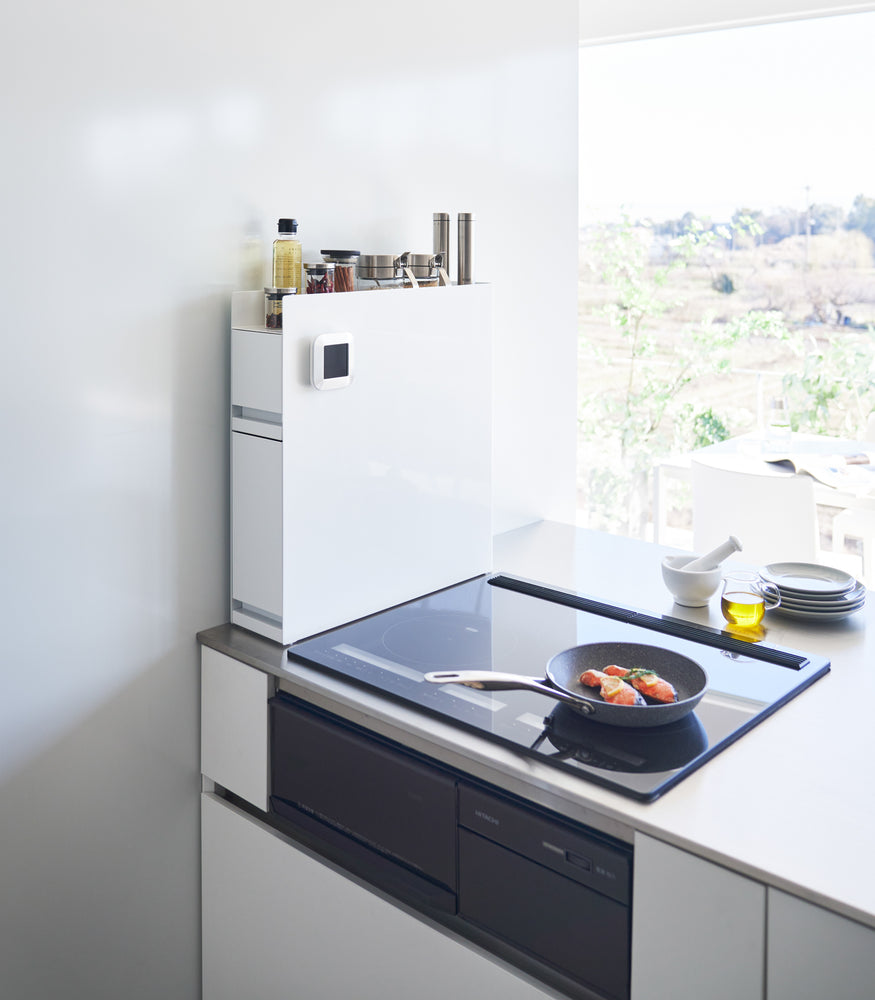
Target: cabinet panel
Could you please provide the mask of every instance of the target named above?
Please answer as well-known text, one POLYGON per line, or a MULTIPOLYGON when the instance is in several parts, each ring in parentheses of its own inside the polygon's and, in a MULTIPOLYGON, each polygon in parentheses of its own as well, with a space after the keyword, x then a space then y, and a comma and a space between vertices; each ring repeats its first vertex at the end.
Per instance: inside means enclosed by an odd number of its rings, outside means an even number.
POLYGON ((765 886, 647 836, 637 835, 635 841, 632 958, 632 999, 642 1000, 762 1000, 764 976, 765 886))
POLYGON ((500 998, 504 1000, 544 1000, 557 994, 540 988, 474 948, 421 921, 327 867, 267 828, 212 795, 202 796, 203 917, 203 1000, 276 1000, 281 997, 333 1000, 354 996, 358 1000, 390 1000, 405 997, 427 1000, 468 997, 500 998))
POLYGON ((869 1000, 875 995, 875 930, 777 890, 770 889, 768 910, 767 998, 773 1000, 869 1000))
POLYGON ((201 770, 204 775, 263 810, 268 808, 268 711, 269 677, 263 673, 207 647, 203 647, 201 675, 201 770))
POLYGON ((282 409, 282 338, 280 334, 238 330, 232 330, 231 347, 231 405, 279 414, 282 409))
POLYGON ((237 432, 231 434, 232 492, 232 598, 246 606, 280 619, 283 609, 283 573, 282 558, 283 514, 282 442, 237 432))

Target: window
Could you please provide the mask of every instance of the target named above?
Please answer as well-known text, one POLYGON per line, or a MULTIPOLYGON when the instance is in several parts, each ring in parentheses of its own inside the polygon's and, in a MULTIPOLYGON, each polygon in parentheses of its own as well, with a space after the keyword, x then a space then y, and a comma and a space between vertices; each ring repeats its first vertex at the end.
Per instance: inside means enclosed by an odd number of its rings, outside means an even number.
MULTIPOLYGON (((794 429, 862 438, 875 404, 875 273, 875 136, 868 124, 868 107, 875 85, 870 43, 875 36, 875 11, 581 48, 580 62, 580 371, 579 504, 581 524, 634 536, 653 537, 652 478, 655 465, 727 436, 765 433, 768 404, 773 397, 787 398, 794 429)), ((673 540, 682 545, 691 512, 681 495, 673 540)))

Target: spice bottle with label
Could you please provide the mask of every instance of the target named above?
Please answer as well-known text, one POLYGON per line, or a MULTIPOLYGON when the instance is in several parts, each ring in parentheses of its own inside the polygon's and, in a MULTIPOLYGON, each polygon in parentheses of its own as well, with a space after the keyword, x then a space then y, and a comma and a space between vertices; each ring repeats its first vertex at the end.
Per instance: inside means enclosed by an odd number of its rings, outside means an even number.
POLYGON ((272 286, 279 288, 295 288, 298 294, 303 293, 302 276, 302 245, 297 233, 298 224, 296 219, 278 219, 278 235, 273 244, 272 286))

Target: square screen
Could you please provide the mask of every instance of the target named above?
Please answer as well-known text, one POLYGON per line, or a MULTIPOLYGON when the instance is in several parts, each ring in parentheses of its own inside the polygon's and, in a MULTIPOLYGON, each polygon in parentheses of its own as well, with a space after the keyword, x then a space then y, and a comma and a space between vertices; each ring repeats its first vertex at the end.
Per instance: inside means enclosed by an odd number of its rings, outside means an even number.
POLYGON ((323 374, 325 379, 341 378, 349 376, 349 343, 344 343, 325 345, 323 349, 323 374))

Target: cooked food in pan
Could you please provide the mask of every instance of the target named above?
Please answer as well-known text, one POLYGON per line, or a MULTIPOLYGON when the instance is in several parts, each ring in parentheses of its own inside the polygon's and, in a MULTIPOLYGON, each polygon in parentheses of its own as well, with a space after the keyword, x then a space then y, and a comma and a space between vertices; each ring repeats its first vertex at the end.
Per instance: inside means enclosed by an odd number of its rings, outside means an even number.
POLYGON ((583 672, 579 678, 581 683, 590 687, 599 687, 601 696, 607 701, 615 704, 634 705, 646 705, 647 703, 641 695, 663 703, 671 703, 677 701, 677 694, 674 687, 654 672, 637 668, 631 669, 612 664, 605 667, 603 671, 592 669, 583 672))
POLYGON ((657 701, 664 703, 672 703, 677 701, 677 692, 673 686, 654 672, 642 669, 627 669, 614 664, 604 667, 604 673, 613 676, 623 678, 642 694, 657 701))
POLYGON ((627 705, 645 705, 645 701, 639 693, 622 679, 599 670, 589 669, 580 675, 581 684, 592 687, 599 687, 602 698, 609 703, 627 705))

